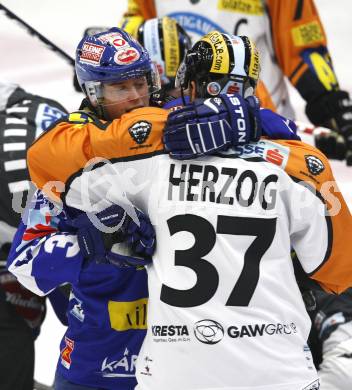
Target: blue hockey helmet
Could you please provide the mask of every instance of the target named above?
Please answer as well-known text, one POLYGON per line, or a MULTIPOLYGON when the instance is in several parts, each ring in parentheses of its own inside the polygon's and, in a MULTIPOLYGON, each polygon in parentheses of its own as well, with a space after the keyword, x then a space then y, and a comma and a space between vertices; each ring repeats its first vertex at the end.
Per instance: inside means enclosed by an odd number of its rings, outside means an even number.
POLYGON ((136 79, 145 77, 148 85, 147 94, 150 94, 160 89, 160 78, 156 67, 151 60, 147 51, 139 44, 137 40, 121 29, 115 27, 106 31, 91 35, 85 35, 78 45, 76 52, 75 68, 78 81, 81 88, 94 108, 104 107, 104 84, 108 84, 119 83, 131 79, 136 79))

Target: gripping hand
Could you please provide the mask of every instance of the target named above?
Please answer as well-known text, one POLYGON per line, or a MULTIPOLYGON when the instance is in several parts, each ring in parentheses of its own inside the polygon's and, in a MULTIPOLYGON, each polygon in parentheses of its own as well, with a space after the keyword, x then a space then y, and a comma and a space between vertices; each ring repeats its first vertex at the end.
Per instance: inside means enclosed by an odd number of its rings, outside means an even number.
POLYGON ((306 110, 307 117, 315 125, 320 126, 324 126, 333 130, 336 134, 331 134, 327 137, 323 135, 315 138, 317 147, 321 149, 328 157, 342 159, 345 152, 347 165, 352 165, 352 102, 347 92, 339 90, 326 93, 307 103, 306 110))
POLYGON ((252 97, 245 99, 238 95, 219 95, 218 97, 205 99, 198 99, 178 110, 171 112, 168 117, 164 132, 164 143, 166 150, 170 152, 171 157, 178 159, 187 159, 214 153, 215 151, 224 150, 231 146, 235 146, 258 140, 261 135, 261 124, 259 116, 259 104, 256 98, 252 97))
POLYGON ((116 265, 118 259, 120 265, 144 265, 151 262, 151 257, 155 249, 156 242, 154 229, 148 217, 139 210, 135 209, 138 218, 139 224, 135 223, 122 207, 115 204, 107 208, 96 214, 88 213, 82 213, 77 217, 68 221, 68 224, 75 228, 79 246, 84 258, 92 261, 101 262, 111 262, 116 265), (124 242, 131 250, 133 255, 121 255, 111 251, 113 246, 124 242), (109 260, 115 258, 115 262, 109 260))

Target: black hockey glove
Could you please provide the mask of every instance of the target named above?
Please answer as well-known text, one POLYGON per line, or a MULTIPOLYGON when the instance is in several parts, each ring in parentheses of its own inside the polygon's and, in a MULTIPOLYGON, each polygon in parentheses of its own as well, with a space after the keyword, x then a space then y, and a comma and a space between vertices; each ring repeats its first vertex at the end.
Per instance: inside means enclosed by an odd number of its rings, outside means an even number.
POLYGON ((80 249, 85 259, 102 263, 111 263, 118 266, 132 266, 145 265, 151 262, 151 257, 154 252, 156 243, 155 238, 155 232, 148 217, 138 209, 135 209, 138 219, 139 225, 135 223, 122 207, 115 204, 96 214, 81 213, 78 217, 65 222, 77 230, 76 232, 80 249), (123 249, 123 254, 112 247, 116 244, 123 249), (105 228, 113 228, 114 232, 104 232, 105 228), (131 250, 126 252, 127 248, 131 250))
POLYGON ((170 156, 176 159, 187 159, 214 153, 214 151, 226 150, 229 146, 235 146, 258 140, 261 135, 261 124, 259 114, 259 101, 254 97, 244 99, 238 95, 219 95, 218 97, 205 99, 198 99, 182 108, 170 113, 164 131, 164 143, 166 150, 170 152, 170 156))
POLYGON ((330 158, 335 158, 342 159, 346 156, 347 165, 352 165, 352 102, 347 92, 343 91, 331 91, 307 103, 306 110, 307 117, 314 125, 327 127, 333 130, 331 134, 325 135, 323 134, 315 137, 316 145, 321 150, 330 158))

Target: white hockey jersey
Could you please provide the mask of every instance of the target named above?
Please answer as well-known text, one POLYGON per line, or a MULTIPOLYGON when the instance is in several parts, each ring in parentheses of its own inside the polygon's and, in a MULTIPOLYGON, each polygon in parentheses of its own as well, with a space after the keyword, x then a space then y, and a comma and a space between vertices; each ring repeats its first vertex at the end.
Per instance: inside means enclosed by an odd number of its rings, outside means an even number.
POLYGON ((329 235, 324 206, 318 198, 303 186, 294 182, 283 170, 259 158, 244 159, 227 156, 194 160, 190 162, 175 161, 164 155, 152 157, 97 166, 73 180, 65 198, 69 206, 90 210, 104 207, 102 199, 118 200, 118 194, 124 189, 129 200, 148 214, 156 229, 158 242, 153 264, 148 268, 149 302, 147 335, 142 348, 136 371, 139 388, 144 390, 185 389, 269 389, 285 390, 302 389, 318 379, 306 340, 311 326, 295 279, 290 252, 293 246, 307 274, 321 266, 328 250, 329 235), (82 203, 82 188, 91 188, 88 204, 82 203))
POLYGON ((28 163, 32 179, 37 185, 48 193, 51 183, 56 190, 50 194, 59 196, 58 179, 67 186, 60 198, 70 206, 92 212, 101 210, 113 202, 118 202, 133 211, 130 201, 148 214, 156 229, 158 243, 153 265, 148 269, 150 301, 147 336, 137 367, 136 374, 141 390, 178 389, 289 390, 317 388, 317 376, 306 344, 310 323, 294 277, 290 249, 295 249, 305 271, 327 291, 338 293, 352 285, 352 265, 347 256, 351 247, 352 219, 344 200, 339 192, 326 157, 313 147, 298 141, 271 141, 263 139, 256 144, 243 145, 233 154, 181 162, 170 159, 163 150, 162 132, 168 112, 157 108, 141 108, 124 115, 121 119, 106 123, 93 121, 83 113, 75 113, 36 141, 28 151, 28 163), (57 165, 64 155, 66 162, 57 165))

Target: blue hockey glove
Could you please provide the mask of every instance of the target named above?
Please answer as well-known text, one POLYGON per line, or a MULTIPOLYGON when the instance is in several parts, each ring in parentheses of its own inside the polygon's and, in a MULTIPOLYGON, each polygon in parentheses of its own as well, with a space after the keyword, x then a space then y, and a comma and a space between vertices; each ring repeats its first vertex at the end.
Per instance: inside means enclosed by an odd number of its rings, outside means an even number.
POLYGON ((115 204, 96 214, 82 213, 77 217, 66 222, 76 229, 79 246, 84 258, 98 262, 110 262, 108 257, 114 244, 126 242, 134 255, 138 255, 138 259, 133 256, 125 256, 114 253, 115 258, 119 257, 120 264, 124 262, 128 265, 144 265, 151 262, 151 257, 155 249, 155 232, 148 217, 139 210, 135 209, 137 215, 139 220, 139 227, 127 214, 123 208, 115 204), (117 230, 112 233, 105 233, 99 228, 99 223, 108 228, 113 228, 117 230))
POLYGON ((219 95, 218 97, 205 99, 198 99, 182 108, 170 113, 164 131, 164 143, 166 150, 170 152, 170 156, 176 159, 187 159, 214 153, 215 151, 224 150, 231 146, 235 146, 258 140, 261 135, 261 126, 259 114, 259 101, 254 97, 244 99, 238 95, 219 95))

